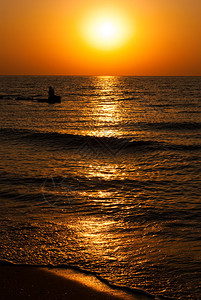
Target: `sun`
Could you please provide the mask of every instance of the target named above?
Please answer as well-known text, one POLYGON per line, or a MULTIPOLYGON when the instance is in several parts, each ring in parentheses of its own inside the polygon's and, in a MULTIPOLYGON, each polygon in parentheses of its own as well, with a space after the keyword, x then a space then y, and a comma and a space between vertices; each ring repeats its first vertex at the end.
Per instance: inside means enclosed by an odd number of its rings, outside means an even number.
POLYGON ((130 22, 128 16, 123 15, 121 12, 113 11, 96 11, 89 14, 85 18, 81 25, 82 31, 82 35, 87 43, 96 48, 103 50, 110 50, 121 47, 127 42, 131 35, 133 28, 130 22))
POLYGON ((108 20, 104 21, 102 23, 98 24, 97 32, 100 38, 106 41, 107 41, 114 38, 117 33, 117 28, 115 24, 108 20))
POLYGON ((88 28, 89 37, 89 41, 95 46, 99 48, 108 49, 114 48, 118 46, 122 37, 121 34, 122 28, 121 24, 117 23, 119 22, 113 18, 104 17, 100 17, 91 24, 91 28, 88 28))

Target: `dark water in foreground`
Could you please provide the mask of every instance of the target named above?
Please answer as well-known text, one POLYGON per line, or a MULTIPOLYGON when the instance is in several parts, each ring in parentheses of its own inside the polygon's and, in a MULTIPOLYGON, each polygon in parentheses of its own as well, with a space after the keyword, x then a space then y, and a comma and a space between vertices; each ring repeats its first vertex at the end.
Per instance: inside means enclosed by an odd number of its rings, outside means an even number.
POLYGON ((152 294, 160 294, 179 299, 201 299, 201 153, 201 77, 195 77, 39 77, 35 76, 7 77, 0 76, 0 140, 0 177, 1 195, 0 210, 1 234, 0 259, 22 264, 75 266, 95 273, 115 284, 145 290, 152 294), (53 105, 26 100, 16 100, 17 97, 45 98, 49 84, 54 86, 56 93, 62 96, 62 103, 53 105))

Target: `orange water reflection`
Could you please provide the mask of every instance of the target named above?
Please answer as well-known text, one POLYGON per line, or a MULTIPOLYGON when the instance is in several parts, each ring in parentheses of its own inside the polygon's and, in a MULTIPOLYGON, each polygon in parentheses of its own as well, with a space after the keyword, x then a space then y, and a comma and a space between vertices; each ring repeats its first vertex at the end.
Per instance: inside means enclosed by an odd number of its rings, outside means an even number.
POLYGON ((118 129, 118 133, 116 129, 115 129, 123 119, 123 117, 120 103, 117 99, 116 95, 118 95, 119 88, 119 84, 118 77, 112 76, 100 76, 98 77, 94 77, 94 87, 96 91, 97 100, 92 102, 92 115, 93 121, 92 128, 88 132, 89 135, 102 136, 112 136, 120 134, 118 129))

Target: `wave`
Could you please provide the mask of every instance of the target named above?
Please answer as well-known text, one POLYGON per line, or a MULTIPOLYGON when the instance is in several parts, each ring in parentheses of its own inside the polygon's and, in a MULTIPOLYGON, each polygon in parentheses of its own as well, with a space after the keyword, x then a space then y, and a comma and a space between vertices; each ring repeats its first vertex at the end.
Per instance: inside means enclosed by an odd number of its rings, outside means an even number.
POLYGON ((140 298, 140 299, 144 299, 142 298, 145 297, 145 299, 151 299, 170 300, 177 300, 172 298, 171 298, 161 295, 154 295, 140 289, 123 286, 115 284, 104 278, 95 272, 83 269, 78 266, 69 264, 52 265, 52 264, 43 265, 43 264, 38 265, 28 264, 20 264, 14 263, 10 261, 4 260, 0 260, 0 266, 16 267, 33 268, 46 268, 54 270, 59 269, 70 269, 74 271, 78 272, 82 274, 87 275, 94 277, 106 285, 110 288, 114 290, 118 290, 122 292, 127 293, 140 298))
POLYGON ((141 122, 139 123, 135 123, 131 125, 139 127, 143 129, 159 130, 178 131, 182 131, 201 130, 201 122, 165 122, 159 123, 155 122, 151 123, 145 123, 141 122))
MULTIPOLYGON (((8 128, 0 129, 0 137, 11 138, 17 139, 21 141, 29 141, 29 143, 34 143, 41 146, 47 146, 55 148, 55 147, 59 150, 73 150, 82 155, 94 155, 98 154, 103 153, 114 155, 120 154, 120 153, 137 151, 141 152, 152 151, 163 151, 167 150, 180 151, 195 151, 201 149, 201 144, 174 144, 162 142, 151 140, 135 140, 132 138, 124 138, 100 136, 80 135, 71 134, 67 134, 52 132, 34 132, 30 130, 12 129, 8 128)), ((173 128, 172 125, 168 125, 168 123, 160 124, 155 123, 150 126, 157 128, 173 128)), ((197 126, 197 125, 190 124, 185 126, 197 126)), ((199 123, 200 127, 201 129, 201 123, 199 123)))
POLYGON ((148 150, 152 150, 156 149, 159 144, 158 142, 152 141, 137 140, 135 141, 130 138, 123 138, 99 136, 79 135, 69 134, 65 134, 53 132, 34 132, 30 130, 13 129, 5 128, 0 130, 0 137, 10 137, 31 142, 37 141, 41 145, 56 146, 60 146, 60 149, 75 149, 79 150, 79 153, 89 152, 92 154, 98 150, 103 152, 107 152, 112 154, 116 154, 123 150, 130 149, 148 150))

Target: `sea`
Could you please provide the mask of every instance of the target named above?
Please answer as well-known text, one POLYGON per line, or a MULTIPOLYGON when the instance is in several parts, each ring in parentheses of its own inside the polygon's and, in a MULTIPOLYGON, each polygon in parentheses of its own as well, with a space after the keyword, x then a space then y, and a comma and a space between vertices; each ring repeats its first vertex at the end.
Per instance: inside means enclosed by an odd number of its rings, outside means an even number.
POLYGON ((201 299, 201 77, 154 77, 110 76, 0 76, 0 213, 1 233, 0 256, 1 264, 7 262, 17 265, 51 266, 57 268, 74 268, 96 275, 115 286, 145 291, 151 295, 162 295, 169 298, 188 300, 201 299), (51 104, 38 102, 39 99, 48 98, 48 87, 53 86, 56 95, 61 96, 61 103, 51 104))

